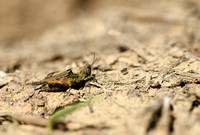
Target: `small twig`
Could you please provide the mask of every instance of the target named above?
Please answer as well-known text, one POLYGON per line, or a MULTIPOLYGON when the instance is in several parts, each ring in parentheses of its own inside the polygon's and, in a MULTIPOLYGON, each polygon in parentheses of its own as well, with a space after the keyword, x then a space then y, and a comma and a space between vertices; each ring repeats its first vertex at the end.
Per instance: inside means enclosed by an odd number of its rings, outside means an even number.
POLYGON ((43 118, 39 118, 31 116, 25 115, 11 114, 0 114, 1 117, 10 117, 15 119, 16 121, 23 122, 27 124, 38 126, 42 126, 43 127, 47 126, 48 122, 48 120, 43 118))
POLYGON ((96 86, 96 87, 105 89, 105 87, 98 83, 93 82, 89 82, 90 85, 96 86))
POLYGON ((165 76, 166 75, 174 68, 179 65, 183 62, 187 61, 188 60, 185 56, 181 56, 183 57, 179 57, 181 58, 176 62, 173 64, 163 72, 162 77, 163 79, 165 76))
POLYGON ((28 96, 24 98, 24 102, 28 101, 31 97, 34 97, 32 96, 36 93, 35 92, 34 90, 33 92, 28 95, 28 96))

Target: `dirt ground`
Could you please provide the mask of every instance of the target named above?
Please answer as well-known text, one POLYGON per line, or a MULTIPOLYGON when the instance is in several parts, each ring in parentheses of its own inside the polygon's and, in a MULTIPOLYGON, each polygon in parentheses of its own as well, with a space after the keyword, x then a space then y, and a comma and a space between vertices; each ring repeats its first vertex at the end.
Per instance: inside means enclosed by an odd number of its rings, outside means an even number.
POLYGON ((0 115, 5 114, 24 117, 19 126, 15 125, 8 117, 0 117, 0 134, 10 135, 14 134, 19 135, 59 134, 90 135, 97 134, 142 135, 146 134, 153 135, 162 135, 166 134, 183 135, 200 135, 200 60, 200 34, 199 30, 200 26, 199 20, 200 16, 200 2, 197 0, 150 0, 146 1, 136 0, 109 0, 105 2, 92 0, 71 0, 67 1, 61 0, 55 1, 51 0, 42 2, 33 0, 18 0, 14 2, 7 2, 0 0, 0 15, 1 19, 0 24, 0 95, 0 115), (78 90, 72 88, 70 92, 40 92, 34 90, 35 86, 27 84, 39 80, 45 77, 48 73, 55 71, 63 71, 69 68, 75 68, 82 65, 84 61, 92 64, 93 58, 93 52, 99 60, 93 66, 92 72, 101 87, 97 87, 93 85, 86 86, 78 90), (48 120, 52 114, 56 109, 67 105, 76 101, 82 101, 97 94, 102 95, 101 99, 88 107, 84 107, 62 118, 63 127, 50 131, 44 126, 37 125, 24 121, 24 119, 48 120))

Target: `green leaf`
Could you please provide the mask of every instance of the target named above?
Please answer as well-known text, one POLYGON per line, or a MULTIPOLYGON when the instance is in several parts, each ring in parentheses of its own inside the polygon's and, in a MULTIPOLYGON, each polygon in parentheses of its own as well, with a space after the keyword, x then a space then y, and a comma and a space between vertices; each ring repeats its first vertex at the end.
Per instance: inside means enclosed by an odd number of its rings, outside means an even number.
POLYGON ((93 103, 101 98, 101 95, 97 95, 95 96, 94 96, 90 98, 83 102, 79 101, 75 102, 64 107, 58 110, 52 115, 50 119, 47 127, 49 130, 53 130, 54 126, 55 126, 56 122, 59 118, 72 113, 74 111, 88 105, 93 103))

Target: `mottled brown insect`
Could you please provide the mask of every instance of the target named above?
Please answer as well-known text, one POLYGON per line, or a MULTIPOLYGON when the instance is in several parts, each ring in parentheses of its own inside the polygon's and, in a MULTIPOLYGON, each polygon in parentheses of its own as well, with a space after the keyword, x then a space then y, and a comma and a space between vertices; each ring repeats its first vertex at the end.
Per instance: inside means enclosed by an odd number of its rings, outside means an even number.
POLYGON ((41 85, 41 87, 34 89, 36 90, 41 89, 47 91, 63 91, 73 87, 75 88, 83 86, 87 81, 94 79, 95 76, 91 74, 92 67, 93 65, 96 61, 95 54, 93 60, 92 64, 90 64, 86 63, 83 67, 78 67, 80 68, 79 72, 75 73, 70 69, 65 71, 58 74, 55 74, 55 72, 49 73, 45 78, 41 80, 36 82, 33 82, 30 84, 35 85, 41 85))

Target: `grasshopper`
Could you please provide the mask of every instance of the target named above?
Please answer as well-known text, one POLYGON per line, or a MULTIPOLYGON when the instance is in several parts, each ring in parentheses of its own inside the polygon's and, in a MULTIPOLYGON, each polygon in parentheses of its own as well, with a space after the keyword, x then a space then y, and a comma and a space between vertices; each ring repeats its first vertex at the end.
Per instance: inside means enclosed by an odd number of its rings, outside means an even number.
POLYGON ((72 69, 69 69, 65 71, 58 74, 55 74, 56 72, 49 73, 45 78, 39 81, 33 82, 30 84, 35 85, 41 85, 41 87, 34 89, 36 90, 41 89, 47 91, 63 91, 72 88, 79 88, 84 85, 87 81, 94 79, 95 76, 92 74, 91 73, 92 67, 93 65, 96 61, 95 55, 94 54, 93 61, 91 64, 85 63, 86 64, 82 67, 79 67, 79 72, 75 73, 73 73, 72 69))

